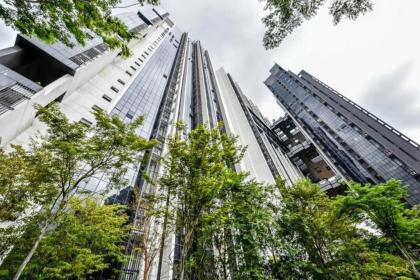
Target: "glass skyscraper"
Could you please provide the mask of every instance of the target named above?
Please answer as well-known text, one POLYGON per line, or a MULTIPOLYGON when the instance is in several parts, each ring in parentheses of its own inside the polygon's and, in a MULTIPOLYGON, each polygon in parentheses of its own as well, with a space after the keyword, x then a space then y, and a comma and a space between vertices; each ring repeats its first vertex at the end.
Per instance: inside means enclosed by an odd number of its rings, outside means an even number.
POLYGON ((308 139, 296 125, 290 116, 286 115, 271 123, 271 129, 274 133, 282 145, 284 150, 295 166, 297 166, 304 176, 308 178, 314 183, 318 183, 322 190, 333 196, 341 193, 347 188, 347 184, 343 183, 339 172, 331 161, 308 139))
POLYGON ((408 192, 406 199, 408 204, 415 205, 420 203, 420 146, 415 142, 380 119, 323 83, 305 71, 301 71, 298 75, 284 69, 277 64, 270 70, 271 74, 265 82, 266 86, 271 90, 281 106, 293 120, 296 125, 332 164, 337 173, 347 179, 364 183, 368 182, 377 183, 393 178, 399 179, 407 186, 408 192))
MULTIPOLYGON (((117 15, 131 31, 138 33, 138 38, 128 44, 133 54, 127 58, 122 58, 117 50, 110 50, 94 33, 85 46, 68 47, 60 43, 48 45, 34 38, 18 35, 14 46, 0 51, 0 147, 7 148, 11 143, 27 146, 31 137, 38 133, 45 133, 45 126, 37 119, 33 104, 45 106, 55 102, 70 120, 92 125, 94 121, 93 112, 101 108, 112 115, 117 115, 126 123, 139 116, 144 116, 144 124, 137 133, 147 139, 157 139, 159 143, 145 156, 148 160, 129 170, 125 176, 128 183, 122 190, 107 194, 104 202, 129 204, 132 200, 132 190, 136 188, 141 196, 155 192, 155 187, 139 175, 146 171, 151 179, 157 178, 162 171, 158 161, 166 152, 165 141, 174 134, 177 121, 183 121, 189 130, 202 123, 213 128, 220 122, 224 122, 223 131, 238 136, 239 144, 249 146, 243 159, 235 168, 239 171, 247 171, 253 179, 271 184, 276 176, 282 176, 289 185, 299 179, 303 175, 290 161, 270 130, 268 123, 241 91, 237 83, 223 70, 214 71, 210 56, 199 41, 192 40, 171 21, 168 13, 147 6, 140 8, 138 12, 128 12, 117 15)), ((142 253, 135 248, 141 237, 144 218, 142 207, 138 207, 132 216, 133 226, 126 249, 129 260, 122 269, 121 279, 139 279, 143 268, 142 253)), ((151 279, 172 279, 172 266, 177 256, 177 236, 173 234, 168 236, 164 247, 152 265, 151 279)), ((99 175, 84 182, 84 190, 100 194, 110 185, 109 179, 99 175)))

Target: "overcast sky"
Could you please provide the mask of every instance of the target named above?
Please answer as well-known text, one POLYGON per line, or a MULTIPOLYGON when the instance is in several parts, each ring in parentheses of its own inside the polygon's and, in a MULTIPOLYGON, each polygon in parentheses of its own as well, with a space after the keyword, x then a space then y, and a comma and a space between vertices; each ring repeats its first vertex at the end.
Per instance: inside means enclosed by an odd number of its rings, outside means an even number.
POLYGON ((277 118, 282 112, 271 93, 263 84, 274 61, 283 67, 296 73, 304 69, 408 135, 420 143, 420 18, 418 14, 420 7, 420 1, 416 0, 393 1, 389 0, 374 0, 375 10, 355 21, 344 21, 337 26, 333 25, 326 6, 318 15, 298 29, 277 49, 267 52, 262 46, 264 27, 261 22, 263 11, 261 3, 257 0, 161 0, 163 8, 170 12, 173 19, 180 28, 189 32, 192 38, 201 40, 203 44, 209 51, 216 68, 223 66, 239 83, 245 94, 255 102, 269 119, 277 118))
MULTIPOLYGON (((224 67, 239 83, 245 94, 252 99, 270 120, 279 117, 282 113, 271 93, 263 84, 274 61, 283 67, 298 73, 302 68, 380 117, 416 141, 420 143, 420 37, 419 33, 420 21, 418 14, 420 7, 420 1, 416 0, 393 1, 389 0, 373 0, 375 4, 374 11, 354 21, 344 21, 335 27, 325 6, 318 15, 298 29, 284 41, 280 47, 267 52, 262 46, 264 27, 261 23, 263 8, 259 0, 161 0, 163 8, 168 11, 176 24, 184 31, 189 32, 191 38, 201 40, 204 47, 209 50, 215 68, 224 67)), ((0 29, 0 48, 14 44, 14 35, 2 25, 0 29)))

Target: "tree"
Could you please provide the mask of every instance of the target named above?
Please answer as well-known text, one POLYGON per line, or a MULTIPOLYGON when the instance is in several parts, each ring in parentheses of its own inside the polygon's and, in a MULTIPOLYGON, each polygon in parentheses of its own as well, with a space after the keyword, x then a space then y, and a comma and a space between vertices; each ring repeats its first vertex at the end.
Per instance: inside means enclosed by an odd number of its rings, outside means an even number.
POLYGON ((277 218, 276 234, 287 246, 280 247, 277 262, 272 262, 273 270, 278 275, 282 276, 289 275, 296 279, 308 278, 321 279, 400 279, 411 276, 403 259, 385 250, 372 246, 372 239, 377 239, 378 237, 359 227, 346 215, 335 215, 337 205, 334 200, 329 199, 320 189, 318 185, 310 183, 307 179, 287 188, 284 184, 278 184, 282 199, 282 207, 277 218), (298 260, 294 265, 291 260, 298 260), (286 259, 286 265, 282 263, 286 259))
POLYGON ((12 146, 9 154, 0 149, 0 222, 2 225, 0 228, 0 259, 5 256, 10 249, 14 242, 22 232, 25 225, 31 217, 28 214, 47 204, 57 195, 57 191, 49 186, 46 182, 47 177, 43 170, 39 168, 39 163, 45 162, 48 158, 45 153, 29 153, 19 146, 12 146))
MULTIPOLYGON (((267 29, 264 36, 263 43, 267 49, 272 49, 278 46, 283 40, 306 20, 308 20, 317 14, 318 9, 325 4, 325 0, 266 0, 265 5, 265 9, 268 13, 263 19, 263 23, 265 24, 267 29)), ((338 24, 344 17, 354 20, 358 18, 359 15, 367 13, 373 9, 373 5, 371 0, 332 0, 329 9, 332 16, 334 24, 338 24)))
MULTIPOLYGON (((88 279, 96 273, 108 268, 110 260, 121 263, 125 258, 124 252, 126 238, 129 230, 128 219, 123 206, 115 205, 102 205, 91 198, 84 199, 78 198, 71 198, 66 212, 59 216, 55 221, 54 227, 48 230, 33 258, 21 276, 26 279, 88 279)), ((28 230, 18 240, 15 247, 6 259, 3 266, 4 270, 0 273, 10 279, 36 238, 39 233, 39 226, 35 223, 28 225, 28 230)))
POLYGON ((41 160, 40 156, 31 157, 31 155, 27 155, 26 151, 22 147, 16 146, 12 146, 12 150, 9 154, 0 149, 0 186, 2 186, 0 189, 0 222, 11 221, 16 221, 30 206, 30 202, 41 203, 40 199, 39 185, 31 181, 34 177, 30 176, 30 174, 33 170, 32 166, 39 160, 41 160))
MULTIPOLYGON (((95 1, 75 0, 66 0, 62 1, 50 0, 5 0, 0 3, 0 17, 5 23, 21 33, 30 36, 35 36, 47 43, 52 43, 60 41, 70 47, 76 44, 84 45, 92 33, 102 38, 105 43, 112 49, 117 48, 122 48, 123 55, 128 55, 129 51, 127 45, 130 40, 136 36, 133 33, 129 32, 126 25, 115 17, 111 15, 112 9, 116 7, 120 4, 121 0, 99 0, 95 1)), ((140 5, 146 3, 157 5, 160 0, 137 0, 140 5)))
POLYGON ((140 253, 143 264, 143 279, 148 279, 153 265, 158 255, 161 250, 169 228, 164 225, 164 217, 167 212, 166 207, 162 202, 166 200, 166 196, 162 196, 154 193, 143 193, 140 195, 134 191, 135 197, 133 201, 133 206, 136 218, 140 221, 134 223, 133 228, 136 232, 136 237, 134 237, 130 244, 139 255, 140 253))
MULTIPOLYGON (((235 138, 221 133, 219 128, 208 129, 204 126, 199 126, 188 134, 185 140, 178 133, 169 143, 169 152, 164 161, 165 172, 159 183, 161 193, 169 194, 167 201, 170 205, 164 207, 163 214, 171 216, 166 220, 175 222, 172 226, 180 241, 178 252, 179 256, 174 265, 177 279, 410 279, 412 275, 404 258, 398 255, 383 236, 371 232, 360 226, 361 222, 343 209, 342 198, 330 199, 316 184, 303 180, 292 186, 286 186, 284 181, 278 178, 276 186, 265 185, 248 178, 248 174, 235 172, 234 165, 242 158, 243 148, 237 147, 235 138)), ((414 227, 415 222, 412 217, 418 215, 411 211, 410 228, 414 227)), ((412 247, 417 240, 412 237, 412 247)))
POLYGON ((203 236, 212 236, 213 244, 215 250, 213 262, 220 273, 216 279, 271 279, 265 269, 266 260, 270 253, 269 244, 272 236, 271 227, 273 223, 274 214, 273 210, 277 208, 273 186, 262 184, 250 178, 248 173, 237 173, 231 180, 227 186, 219 195, 219 203, 208 212, 206 222, 202 230, 204 232, 203 236))
MULTIPOLYGON (((115 189, 125 184, 124 175, 130 166, 138 163, 142 152, 153 147, 156 141, 148 141, 138 136, 137 129, 142 123, 142 118, 137 118, 127 125, 116 116, 109 117, 103 110, 95 112, 96 124, 88 127, 80 122, 71 122, 60 112, 55 105, 48 108, 38 108, 39 117, 48 127, 48 133, 33 140, 27 153, 29 159, 38 158, 42 154, 42 161, 36 162, 28 171, 16 171, 25 174, 38 177, 30 180, 22 175, 22 183, 13 183, 18 186, 27 184, 28 181, 34 181, 41 187, 40 192, 49 194, 48 200, 44 201, 37 225, 41 228, 30 250, 17 271, 14 279, 18 279, 26 266, 29 262, 47 231, 61 214, 66 211, 69 202, 72 197, 80 195, 89 195, 82 188, 92 177, 100 174, 109 180, 108 189, 115 189), (32 168, 36 171, 32 173, 32 168)), ((2 198, 2 201, 12 201, 21 199, 19 192, 14 193, 8 192, 6 198, 2 198)), ((18 205, 24 205, 28 202, 18 202, 18 205)), ((16 160, 12 155, 11 161, 16 160)), ((22 152, 21 148, 17 148, 22 152)))
MULTIPOLYGON (((175 210, 175 228, 181 239, 181 249, 179 263, 175 266, 178 274, 178 279, 182 280, 198 274, 193 271, 202 264, 192 252, 196 242, 203 236, 199 236, 200 228, 206 223, 205 218, 207 214, 218 202, 220 192, 231 183, 236 175, 235 171, 228 167, 238 163, 242 155, 242 149, 236 146, 236 139, 220 133, 220 127, 209 129, 201 125, 188 134, 187 140, 182 139, 179 132, 169 143, 169 153, 163 165, 167 167, 165 173, 160 181, 160 185, 163 190, 170 190, 175 198, 171 208, 175 210)), ((208 242, 200 242, 200 249, 207 252, 211 249, 208 242)), ((211 236, 207 236, 206 241, 211 241, 211 236)))
POLYGON ((420 213, 419 208, 408 209, 403 202, 407 191, 400 181, 393 179, 385 183, 374 185, 369 185, 353 184, 350 193, 339 200, 340 206, 340 213, 350 213, 359 223, 369 218, 385 237, 390 239, 400 253, 410 264, 417 279, 420 279, 420 274, 416 266, 420 258, 420 213))
POLYGON ((209 129, 204 126, 199 126, 188 134, 185 140, 178 135, 169 142, 169 153, 164 163, 166 172, 159 182, 162 193, 170 193, 172 204, 168 209, 174 209, 172 217, 168 220, 175 221, 175 233, 179 235, 181 241, 180 248, 180 256, 175 266, 179 279, 268 279, 263 266, 265 261, 263 255, 272 215, 271 211, 268 207, 272 190, 271 186, 261 184, 249 178, 247 173, 236 172, 233 166, 241 160, 245 149, 237 145, 236 138, 220 132, 220 127, 209 129))

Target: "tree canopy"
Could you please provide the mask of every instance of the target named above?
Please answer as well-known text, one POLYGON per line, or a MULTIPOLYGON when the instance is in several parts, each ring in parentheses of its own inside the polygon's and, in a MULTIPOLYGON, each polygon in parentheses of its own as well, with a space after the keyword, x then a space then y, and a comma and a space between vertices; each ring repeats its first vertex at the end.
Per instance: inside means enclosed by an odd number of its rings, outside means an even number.
MULTIPOLYGON (((105 43, 112 49, 121 47, 123 56, 129 54, 127 43, 136 36, 128 30, 125 24, 112 15, 112 9, 120 7, 125 7, 121 0, 99 0, 95 1, 73 0, 56 1, 52 0, 5 0, 0 3, 0 18, 9 26, 25 35, 37 37, 47 43, 59 41, 69 46, 76 44, 83 44, 94 34, 102 38, 105 43)), ((267 49, 275 48, 291 33, 305 21, 316 15, 320 7, 325 4, 326 0, 263 0, 267 14, 262 20, 267 28, 262 42, 267 49)), ((343 18, 355 19, 373 9, 372 0, 330 0, 329 11, 333 18, 334 24, 338 24, 343 18)), ((135 0, 138 2, 127 6, 142 5, 146 3, 155 5, 159 4, 160 0, 135 0)))
MULTIPOLYGON (((413 279, 418 259, 417 237, 419 212, 415 209, 406 209, 400 200, 404 195, 404 187, 397 181, 393 180, 376 186, 355 184, 354 191, 331 199, 316 185, 305 179, 289 187, 279 178, 275 185, 262 184, 253 180, 245 173, 237 173, 233 166, 240 161, 243 149, 237 146, 235 138, 220 133, 218 129, 210 129, 200 126, 194 130, 184 139, 178 136, 169 142, 169 153, 165 160, 165 172, 159 183, 166 193, 171 193, 171 205, 166 209, 172 217, 168 220, 174 222, 172 227, 180 240, 178 256, 174 263, 177 279, 402 279, 413 279), (410 255, 410 260, 386 232, 396 225, 389 223, 378 231, 376 226, 364 226, 369 217, 375 209, 385 209, 398 218, 401 227, 399 239, 410 255), (402 231, 402 224, 407 225, 402 231)), ((372 218, 373 225, 382 221, 372 218)))
POLYGON ((211 241, 211 235, 203 234, 207 229, 209 216, 220 200, 220 194, 235 180, 236 172, 228 166, 238 163, 242 155, 242 149, 236 145, 236 139, 220 133, 220 127, 209 129, 201 125, 188 134, 187 140, 182 138, 183 133, 178 133, 169 143, 169 153, 164 163, 166 171, 158 183, 164 192, 172 193, 177 199, 173 201, 172 207, 174 215, 171 220, 175 222, 176 232, 181 232, 181 249, 179 263, 175 269, 179 279, 188 279, 192 275, 210 276, 204 271, 207 269, 204 256, 197 259, 191 252, 193 245, 199 242, 198 248, 200 252, 205 254, 211 241))
MULTIPOLYGON (((324 5, 326 1, 324 0, 265 0, 265 8, 267 15, 263 18, 263 22, 267 28, 264 36, 263 43, 268 50, 276 47, 291 33, 305 21, 316 15, 320 7, 324 5)), ((329 11, 333 18, 334 24, 337 24, 344 18, 355 20, 361 15, 373 10, 373 4, 371 0, 331 0, 330 2, 329 11)))
MULTIPOLYGON (((112 49, 117 48, 122 48, 124 54, 128 54, 127 43, 136 36, 127 30, 127 26, 122 22, 112 15, 112 9, 121 5, 121 0, 97 0, 93 1, 79 0, 6 0, 0 2, 0 18, 9 26, 21 33, 30 36, 35 36, 47 43, 52 43, 58 41, 72 47, 75 43, 83 45, 94 34, 102 38, 105 43, 112 49)), ((160 0, 136 0, 140 6, 146 3, 157 5, 160 0)))
POLYGON ((417 206, 411 209, 407 208, 403 202, 407 192, 406 188, 402 185, 400 181, 394 179, 382 184, 374 185, 366 185, 354 184, 349 196, 340 197, 337 201, 340 206, 340 213, 350 213, 353 219, 359 223, 363 222, 367 218, 371 220, 376 229, 380 231, 383 236, 393 244, 396 250, 408 261, 416 275, 417 279, 420 279, 420 274, 418 270, 420 255, 420 210, 417 206))
MULTIPOLYGON (((123 206, 115 205, 102 205, 91 198, 84 199, 72 198, 65 214, 61 215, 55 220, 54 225, 46 234, 31 261, 22 274, 22 278, 27 279, 88 279, 96 273, 108 269, 111 261, 115 263, 123 262, 125 258, 124 252, 126 238, 129 230, 128 219, 123 206)), ((24 234, 16 241, 15 246, 0 269, 0 276, 10 279, 33 244, 34 240, 39 233, 39 227, 33 222, 28 225, 24 234)))
POLYGON ((11 152, 0 151, 0 181, 1 185, 0 190, 0 222, 7 222, 9 226, 0 228, 0 255, 4 254, 14 245, 14 241, 20 234, 26 230, 28 224, 35 223, 40 229, 37 238, 33 242, 33 246, 27 253, 14 279, 18 279, 47 232, 53 226, 62 214, 66 212, 71 198, 80 196, 87 197, 95 194, 85 188, 95 176, 101 176, 107 183, 106 188, 97 191, 96 195, 105 196, 110 190, 118 190, 122 187, 127 187, 127 180, 126 175, 128 168, 135 168, 138 164, 143 153, 154 146, 156 142, 146 140, 138 135, 138 130, 144 120, 140 116, 128 124, 123 122, 118 116, 110 116, 101 110, 95 112, 95 124, 88 126, 80 122, 72 122, 61 112, 56 105, 46 107, 38 107, 38 118, 47 125, 47 133, 33 138, 28 149, 18 146, 13 146, 11 152))
MULTIPOLYGON (((407 209, 402 201, 407 189, 398 181, 393 180, 377 185, 354 184, 347 194, 330 198, 316 185, 305 178, 293 185, 288 185, 280 178, 273 184, 261 184, 235 168, 242 158, 245 148, 237 145, 236 138, 222 133, 220 127, 209 129, 202 125, 187 134, 180 130, 168 143, 168 152, 162 160, 163 174, 154 184, 158 188, 133 203, 143 209, 144 223, 137 230, 142 232, 142 237, 133 245, 143 257, 144 272, 143 276, 147 278, 170 233, 175 234, 178 240, 174 254, 174 269, 177 279, 349 279, 418 279, 420 216, 419 208, 407 209)), ((21 232, 6 240, 10 251, 0 271, 0 275, 9 278, 18 270, 17 279, 22 276, 26 279, 87 279, 116 267, 124 261, 124 243, 129 229, 124 209, 119 206, 101 206, 87 194, 78 190, 77 178, 104 160, 103 155, 112 155, 100 172, 122 174, 126 164, 137 160, 134 154, 152 146, 153 142, 139 138, 134 131, 142 120, 126 125, 119 119, 100 112, 96 114, 97 124, 89 128, 69 121, 55 108, 40 109, 41 119, 49 125, 49 134, 32 144, 30 152, 18 146, 10 153, 1 152, 2 177, 9 174, 12 178, 1 178, 1 182, 11 191, 2 191, 0 203, 6 207, 0 214, 2 218, 15 221, 25 214, 25 207, 38 204, 45 206, 28 220, 21 232), (30 163, 37 159, 44 160, 34 170, 30 163), (26 188, 28 184, 35 184, 34 192, 26 188), (13 168, 22 168, 15 177, 13 168), (31 181, 27 178, 28 174, 39 179, 31 181), (22 196, 16 191, 23 187, 22 196)))
POLYGON ((319 186, 308 181, 304 180, 291 187, 287 187, 283 184, 278 184, 282 199, 282 208, 277 217, 275 225, 278 239, 283 241, 277 257, 273 257, 272 262, 274 271, 279 278, 293 275, 292 279, 403 279, 412 275, 403 257, 395 253, 392 245, 382 246, 387 241, 383 236, 375 234, 360 226, 362 221, 355 221, 350 218, 349 212, 343 211, 341 215, 336 214, 343 210, 340 201, 344 197, 330 198, 320 190, 319 186))

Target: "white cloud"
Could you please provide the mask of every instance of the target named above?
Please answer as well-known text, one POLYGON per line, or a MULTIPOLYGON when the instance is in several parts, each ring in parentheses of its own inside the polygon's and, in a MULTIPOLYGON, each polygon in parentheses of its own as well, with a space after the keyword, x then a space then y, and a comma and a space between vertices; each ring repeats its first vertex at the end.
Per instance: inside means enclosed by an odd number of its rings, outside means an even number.
POLYGON ((408 82, 414 79, 413 72, 414 67, 412 62, 408 62, 399 66, 388 74, 373 77, 369 83, 361 96, 361 102, 371 109, 371 112, 381 116, 385 119, 389 120, 391 124, 397 128, 404 130, 413 135, 420 135, 420 90, 408 82))

